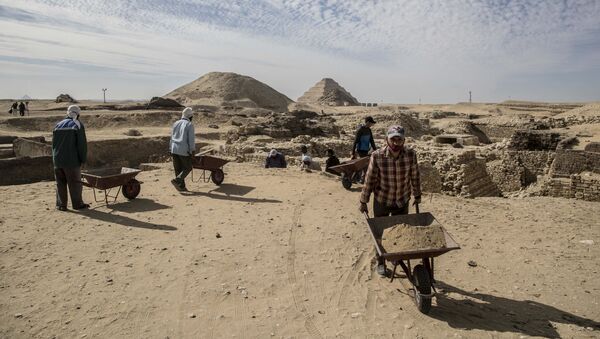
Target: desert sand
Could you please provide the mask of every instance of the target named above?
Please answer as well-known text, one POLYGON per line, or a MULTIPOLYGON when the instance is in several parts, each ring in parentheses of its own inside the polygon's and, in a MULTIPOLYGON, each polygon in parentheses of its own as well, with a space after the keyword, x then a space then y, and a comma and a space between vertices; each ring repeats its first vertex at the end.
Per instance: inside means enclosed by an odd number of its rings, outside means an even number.
MULTIPOLYGON (((373 337, 427 338, 452 337, 483 338, 548 337, 597 337, 600 332, 599 277, 600 210, 595 202, 544 197, 517 199, 491 198, 465 199, 437 194, 425 194, 420 210, 432 212, 462 247, 436 260, 438 292, 429 315, 420 314, 408 294, 409 284, 403 277, 392 282, 373 273, 374 248, 364 218, 357 210, 358 186, 347 192, 336 179, 321 174, 301 172, 297 168, 266 170, 253 163, 230 163, 225 166, 226 177, 223 186, 200 182, 187 184, 191 192, 180 194, 170 185, 171 169, 166 163, 160 169, 141 173, 142 193, 132 202, 121 197, 113 204, 92 203, 92 209, 78 212, 55 212, 53 182, 3 187, 0 211, 0 338, 131 338, 212 338, 235 337, 258 338, 373 337), (477 267, 467 265, 473 259, 477 267)), ((84 200, 92 202, 92 190, 84 189, 84 200)))

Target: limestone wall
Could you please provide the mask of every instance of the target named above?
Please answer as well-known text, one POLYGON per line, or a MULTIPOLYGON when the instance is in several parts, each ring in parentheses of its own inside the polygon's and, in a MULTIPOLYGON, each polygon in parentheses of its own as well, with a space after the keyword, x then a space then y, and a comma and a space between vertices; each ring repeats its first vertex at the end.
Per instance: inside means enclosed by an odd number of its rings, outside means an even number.
POLYGON ((54 176, 52 158, 51 156, 43 156, 45 157, 27 158, 22 158, 0 159, 0 181, 0 185, 7 185, 24 184, 42 181, 45 180, 54 180, 54 176))
POLYGON ((14 153, 17 158, 28 157, 52 156, 52 145, 48 144, 34 140, 22 138, 18 138, 13 141, 13 147, 14 153))

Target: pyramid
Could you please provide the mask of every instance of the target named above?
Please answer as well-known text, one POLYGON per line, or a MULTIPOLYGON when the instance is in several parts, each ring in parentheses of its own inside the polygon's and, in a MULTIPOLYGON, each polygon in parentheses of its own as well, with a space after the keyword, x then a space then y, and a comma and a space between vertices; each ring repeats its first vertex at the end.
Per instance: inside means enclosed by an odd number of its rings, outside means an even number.
POLYGON ((210 72, 191 82, 174 90, 162 97, 169 99, 173 99, 184 105, 190 106, 195 105, 208 105, 226 107, 226 106, 260 108, 275 110, 282 112, 288 112, 287 106, 293 101, 283 94, 275 90, 269 86, 251 77, 229 72, 210 72))
POLYGON ((355 98, 334 80, 330 78, 324 78, 317 83, 302 95, 298 100, 299 103, 305 103, 335 106, 346 106, 344 105, 352 106, 359 105, 359 101, 355 98))

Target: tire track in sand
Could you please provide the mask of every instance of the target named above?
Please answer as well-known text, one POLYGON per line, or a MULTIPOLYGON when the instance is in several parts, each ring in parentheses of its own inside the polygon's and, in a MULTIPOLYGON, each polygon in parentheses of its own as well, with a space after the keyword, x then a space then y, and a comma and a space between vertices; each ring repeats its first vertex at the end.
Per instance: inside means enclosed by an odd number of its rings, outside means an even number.
POLYGON ((291 286, 292 296, 295 308, 304 316, 305 322, 304 324, 306 329, 312 338, 322 338, 324 337, 321 332, 315 324, 313 320, 313 316, 308 311, 304 302, 306 298, 302 290, 296 288, 297 280, 295 266, 296 255, 295 238, 295 231, 300 223, 301 208, 307 200, 301 199, 300 203, 295 206, 292 218, 292 222, 290 227, 289 234, 288 248, 289 248, 287 261, 288 261, 287 267, 288 281, 291 286))

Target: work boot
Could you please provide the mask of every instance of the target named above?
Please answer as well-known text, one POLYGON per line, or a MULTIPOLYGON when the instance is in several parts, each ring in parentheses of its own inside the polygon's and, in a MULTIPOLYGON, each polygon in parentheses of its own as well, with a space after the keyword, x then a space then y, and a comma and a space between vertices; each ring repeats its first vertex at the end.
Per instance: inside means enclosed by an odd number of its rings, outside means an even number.
POLYGON ((83 203, 80 205, 72 208, 76 209, 75 210, 87 209, 91 206, 89 204, 83 203))
POLYGON ((171 182, 172 184, 178 191, 182 191, 182 188, 177 179, 172 179, 171 182))

